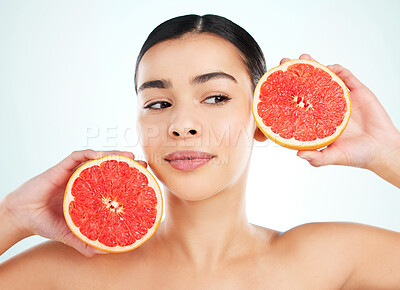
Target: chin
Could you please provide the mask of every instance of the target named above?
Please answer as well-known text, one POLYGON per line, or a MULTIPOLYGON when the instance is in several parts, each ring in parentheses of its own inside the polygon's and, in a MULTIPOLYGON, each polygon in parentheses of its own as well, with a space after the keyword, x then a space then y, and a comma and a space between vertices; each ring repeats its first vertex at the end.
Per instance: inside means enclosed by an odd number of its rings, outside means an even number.
POLYGON ((199 188, 188 190, 186 190, 182 191, 182 188, 175 189, 170 187, 165 186, 169 193, 173 195, 177 198, 183 201, 190 201, 194 202, 203 201, 211 198, 217 195, 219 191, 216 191, 215 189, 211 191, 206 188, 199 188))
MULTIPOLYGON (((205 170, 198 169, 191 172, 183 172, 168 168, 164 168, 161 170, 153 170, 164 186, 164 188, 178 198, 187 201, 200 201, 208 199, 218 194, 224 188, 224 184, 228 181, 228 177, 224 174, 221 174, 221 170, 214 170, 211 168, 201 168, 205 170)), ((223 169, 222 172, 226 172, 223 169)))

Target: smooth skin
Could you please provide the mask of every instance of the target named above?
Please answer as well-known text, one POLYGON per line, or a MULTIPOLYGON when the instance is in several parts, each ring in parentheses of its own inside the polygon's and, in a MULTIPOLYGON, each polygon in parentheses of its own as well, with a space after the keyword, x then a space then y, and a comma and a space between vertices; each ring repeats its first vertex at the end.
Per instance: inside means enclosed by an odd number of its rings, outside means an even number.
MULTIPOLYGON (((261 142, 267 139, 257 127, 251 113, 252 89, 251 80, 236 47, 223 39, 205 32, 159 43, 148 50, 139 65, 138 86, 148 81, 161 80, 168 85, 163 88, 146 88, 138 92, 138 131, 148 164, 164 185, 166 217, 153 237, 137 249, 126 253, 99 255, 100 251, 86 246, 69 232, 62 215, 63 191, 75 168, 86 161, 116 152, 76 151, 54 167, 27 182, 8 195, 0 204, 0 249, 1 253, 23 238, 37 234, 55 240, 46 242, 13 257, 0 265, 0 289, 52 289, 385 289, 400 289, 400 233, 366 225, 351 223, 311 223, 298 226, 283 233, 251 224, 247 220, 245 209, 245 188, 254 140, 261 142), (202 150, 217 156, 206 165, 190 172, 183 172, 172 168, 163 158, 166 154, 183 149, 202 150), (229 74, 235 79, 221 77, 193 83, 194 77, 217 71, 229 74), (228 96, 229 100, 214 96, 228 96)), ((312 166, 338 164, 367 168, 394 185, 400 188, 400 134, 373 93, 353 76, 351 72, 339 65, 328 66, 349 86, 352 103, 352 115, 346 131, 325 150, 298 152, 298 156, 308 159, 312 166)), ((118 152, 118 154, 134 158, 131 152, 118 152)), ((310 59, 309 54, 300 57, 310 59)))

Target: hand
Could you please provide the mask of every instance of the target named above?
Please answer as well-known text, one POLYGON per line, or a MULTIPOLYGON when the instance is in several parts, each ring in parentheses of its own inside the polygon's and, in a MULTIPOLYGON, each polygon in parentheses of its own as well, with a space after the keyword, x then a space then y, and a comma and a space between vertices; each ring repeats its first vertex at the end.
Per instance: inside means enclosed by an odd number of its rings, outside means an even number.
MULTIPOLYGON (((8 212, 12 214, 14 223, 21 237, 27 237, 35 234, 62 242, 74 248, 83 254, 89 257, 99 253, 107 253, 96 249, 84 243, 74 235, 66 224, 63 213, 63 198, 67 182, 73 173, 81 164, 92 159, 97 159, 109 155, 115 154, 134 159, 134 154, 129 152, 115 151, 110 151, 102 152, 91 150, 84 150, 82 151, 75 151, 59 163, 41 174, 31 179, 5 197, 3 202, 8 212)), ((147 163, 143 161, 136 161, 145 167, 147 167, 147 163)))
MULTIPOLYGON (((344 131, 339 138, 322 150, 304 151, 300 151, 296 154, 302 158, 307 159, 312 166, 319 166, 333 164, 353 166, 369 169, 375 172, 382 166, 381 163, 386 161, 394 152, 400 153, 400 133, 394 125, 389 116, 374 94, 364 85, 347 69, 337 64, 326 66, 341 78, 350 90, 351 108, 351 116, 348 124, 344 131)), ((314 60, 309 54, 304 54, 299 57, 305 59, 314 60)), ((289 60, 285 58, 281 60, 281 64, 289 60)))

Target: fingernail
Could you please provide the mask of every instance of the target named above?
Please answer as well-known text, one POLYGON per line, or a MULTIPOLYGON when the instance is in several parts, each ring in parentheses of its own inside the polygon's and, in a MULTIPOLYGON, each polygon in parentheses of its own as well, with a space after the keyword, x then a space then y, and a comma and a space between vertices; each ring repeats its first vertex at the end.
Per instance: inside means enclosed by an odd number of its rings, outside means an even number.
POLYGON ((311 159, 310 157, 303 155, 305 156, 297 156, 308 161, 312 160, 311 159))
POLYGON ((96 254, 108 254, 109 252, 98 250, 96 250, 96 254))

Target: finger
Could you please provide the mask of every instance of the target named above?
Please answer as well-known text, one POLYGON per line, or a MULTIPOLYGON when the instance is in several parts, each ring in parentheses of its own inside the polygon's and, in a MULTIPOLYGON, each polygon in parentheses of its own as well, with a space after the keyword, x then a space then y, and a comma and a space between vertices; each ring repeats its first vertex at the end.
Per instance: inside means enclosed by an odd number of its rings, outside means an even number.
POLYGON ((330 150, 330 149, 329 145, 328 147, 322 150, 318 151, 319 150, 307 151, 299 151, 297 152, 297 156, 304 159, 308 161, 312 166, 317 167, 328 165, 342 165, 346 164, 346 157, 343 153, 335 151, 336 150, 330 150))
POLYGON ((352 90, 362 87, 363 85, 349 70, 345 68, 338 64, 334 64, 336 65, 328 65, 327 67, 331 70, 343 80, 348 88, 352 90))
POLYGON ((89 245, 87 245, 85 244, 83 249, 80 251, 78 251, 87 257, 93 257, 100 254, 100 255, 109 254, 110 252, 100 250, 89 245))
POLYGON ((68 232, 62 240, 59 240, 63 243, 74 248, 82 254, 88 257, 92 257, 96 255, 97 254, 108 254, 108 252, 97 249, 85 243, 75 236, 72 232, 68 232))
POLYGON ((134 160, 137 162, 143 166, 143 167, 147 168, 147 163, 145 161, 139 160, 134 160))
POLYGON ((281 65, 286 62, 291 60, 288 58, 284 58, 280 61, 280 65, 281 65))
POLYGON ((86 150, 76 151, 73 152, 68 156, 60 162, 60 166, 65 170, 70 171, 74 170, 75 168, 83 162, 85 162, 92 159, 96 159, 101 157, 101 152, 96 151, 89 149, 86 150))
POLYGON ((134 160, 135 156, 132 152, 125 151, 121 151, 115 150, 113 151, 100 151, 101 155, 101 157, 104 157, 110 155, 118 155, 126 157, 134 160))
POLYGON ((302 59, 306 59, 308 60, 317 61, 308 54, 301 54, 299 58, 302 59))
POLYGON ((102 157, 104 157, 110 155, 118 155, 126 157, 136 161, 137 162, 146 168, 147 168, 147 164, 145 161, 139 160, 135 160, 135 156, 132 152, 124 151, 104 151, 100 153, 102 153, 102 157))

